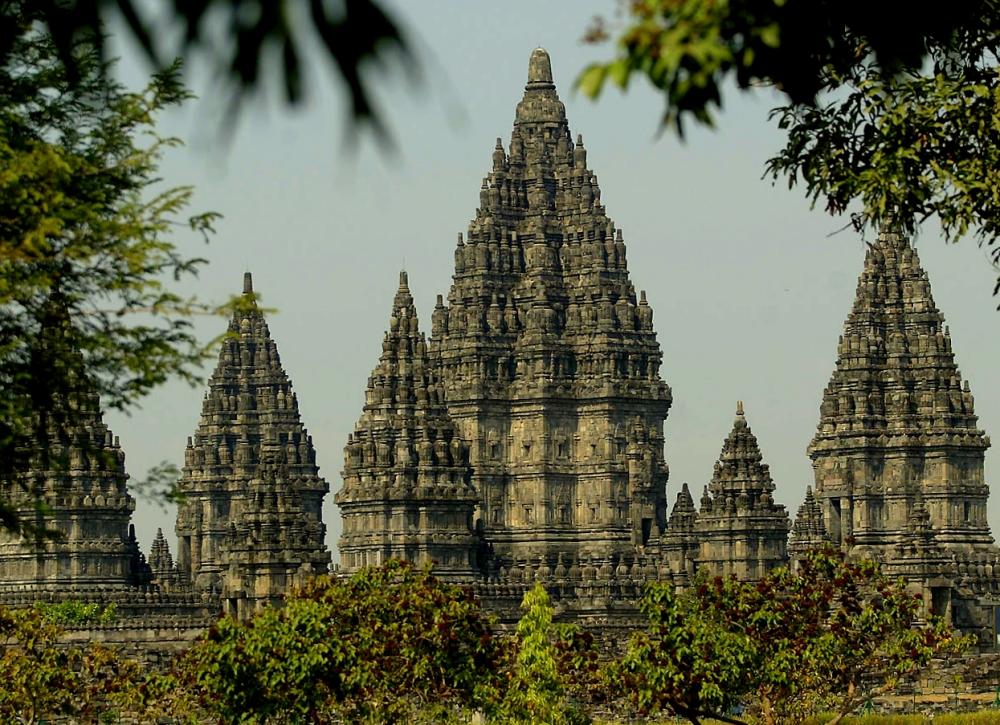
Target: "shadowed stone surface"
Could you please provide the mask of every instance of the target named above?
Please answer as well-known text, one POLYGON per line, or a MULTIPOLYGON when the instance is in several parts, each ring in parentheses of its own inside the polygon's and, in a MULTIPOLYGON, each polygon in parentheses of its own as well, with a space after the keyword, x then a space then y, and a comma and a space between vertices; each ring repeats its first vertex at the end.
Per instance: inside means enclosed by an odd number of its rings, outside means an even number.
MULTIPOLYGON (((103 422, 103 412, 91 381, 85 376, 70 381, 69 388, 56 394, 46 418, 36 417, 35 434, 16 460, 13 480, 0 481, 0 496, 16 510, 20 518, 36 526, 45 536, 17 535, 0 528, 0 606, 25 607, 40 601, 55 604, 72 601, 115 607, 114 636, 138 638, 150 628, 158 630, 160 637, 148 643, 148 651, 170 652, 190 641, 212 621, 214 608, 190 588, 176 587, 162 531, 153 545, 151 566, 141 554, 130 519, 136 503, 127 491, 124 453, 117 439, 103 422)), ((66 347, 58 329, 51 330, 57 356, 66 347)), ((90 632, 90 639, 106 641, 104 633, 90 632)))

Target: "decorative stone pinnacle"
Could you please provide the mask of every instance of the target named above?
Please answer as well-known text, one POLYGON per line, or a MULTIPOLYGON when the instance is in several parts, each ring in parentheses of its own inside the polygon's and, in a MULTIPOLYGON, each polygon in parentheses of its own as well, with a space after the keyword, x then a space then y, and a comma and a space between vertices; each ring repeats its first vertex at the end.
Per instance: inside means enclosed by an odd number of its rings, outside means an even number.
POLYGON ((743 403, 740 399, 737 403, 736 415, 739 416, 743 416, 744 414, 743 403))
POLYGON ((252 275, 249 271, 244 273, 243 290, 243 294, 249 294, 253 293, 252 275))
POLYGON ((546 50, 542 48, 536 48, 532 53, 529 61, 528 78, 528 86, 541 85, 549 86, 553 84, 553 79, 550 58, 546 50))

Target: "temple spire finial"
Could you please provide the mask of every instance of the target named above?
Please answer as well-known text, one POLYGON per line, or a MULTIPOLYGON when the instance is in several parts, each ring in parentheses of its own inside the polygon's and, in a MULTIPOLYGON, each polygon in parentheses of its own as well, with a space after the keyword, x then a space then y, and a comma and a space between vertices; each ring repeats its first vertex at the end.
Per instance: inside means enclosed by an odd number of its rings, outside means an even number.
POLYGON ((743 400, 738 400, 737 402, 736 415, 739 416, 744 416, 743 400))
POLYGON ((244 273, 243 284, 243 294, 249 294, 253 293, 252 273, 248 271, 244 273))
POLYGON ((551 85, 553 81, 550 58, 546 50, 540 47, 533 51, 529 61, 528 78, 528 85, 541 84, 551 85))

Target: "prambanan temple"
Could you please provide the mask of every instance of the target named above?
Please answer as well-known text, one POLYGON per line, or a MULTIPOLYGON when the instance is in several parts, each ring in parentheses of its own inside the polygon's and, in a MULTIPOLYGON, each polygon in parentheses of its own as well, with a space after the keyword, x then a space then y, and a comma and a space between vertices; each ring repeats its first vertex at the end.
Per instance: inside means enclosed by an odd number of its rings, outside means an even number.
MULTIPOLYGON (((794 519, 774 499, 775 486, 741 402, 736 404, 733 426, 700 492, 682 484, 670 495, 663 437, 673 393, 660 374, 662 356, 649 303, 630 278, 624 236, 607 213, 581 137, 571 134, 545 50, 534 50, 508 145, 497 140, 474 217, 455 245, 452 285, 430 313, 429 335, 424 333, 403 271, 357 423, 345 445, 341 486, 334 496, 343 520, 339 573, 397 558, 433 565, 442 579, 469 584, 502 621, 514 621, 525 589, 541 581, 557 602, 559 617, 597 628, 628 628, 640 622, 636 603, 646 580, 666 580, 684 588, 698 569, 753 580, 826 542, 877 561, 923 597, 928 611, 944 615, 987 647, 995 647, 1000 606, 1000 554, 987 527, 984 455, 990 439, 978 428, 972 393, 955 364, 951 337, 911 242, 887 228, 867 250, 855 300, 839 340, 834 371, 819 399, 819 426, 808 450, 816 477, 794 519)), ((84 391, 73 401, 74 423, 47 435, 69 465, 46 471, 41 450, 30 454, 24 476, 44 481, 45 523, 63 533, 54 542, 0 535, 0 604, 69 599, 117 603, 119 617, 104 627, 107 638, 144 642, 187 641, 221 612, 242 616, 280 600, 299 581, 332 568, 321 511, 330 484, 319 473, 314 445, 247 274, 243 284, 248 303, 234 315, 206 391, 200 421, 185 449, 174 555, 161 531, 145 557, 132 531, 123 452, 103 421, 97 397, 84 391)), ((7 481, 0 494, 38 515, 17 481, 7 481)))

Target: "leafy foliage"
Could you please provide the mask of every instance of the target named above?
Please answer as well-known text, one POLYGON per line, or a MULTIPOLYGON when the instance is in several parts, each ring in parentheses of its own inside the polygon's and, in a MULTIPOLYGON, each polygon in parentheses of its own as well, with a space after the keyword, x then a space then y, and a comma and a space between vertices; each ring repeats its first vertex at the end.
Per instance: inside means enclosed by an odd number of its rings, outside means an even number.
POLYGON ((121 658, 111 649, 94 643, 81 648, 58 643, 62 630, 40 606, 14 610, 0 609, 0 700, 0 718, 5 722, 40 723, 56 716, 66 716, 89 722, 97 722, 100 716, 114 712, 114 704, 138 677, 138 666, 135 662, 121 658))
POLYGON ((560 648, 556 642, 569 643, 575 635, 575 628, 570 625, 553 623, 553 610, 547 593, 541 584, 537 584, 526 593, 521 606, 525 613, 517 625, 516 654, 510 667, 505 690, 495 712, 496 722, 518 725, 573 725, 589 723, 590 719, 581 706, 570 699, 565 676, 560 670, 560 648))
MULTIPOLYGON (((628 18, 617 39, 616 58, 587 68, 577 82, 586 94, 596 97, 609 80, 625 89, 633 75, 642 75, 663 93, 666 103, 664 122, 681 131, 686 117, 711 125, 716 108, 721 108, 723 85, 732 78, 741 90, 768 84, 783 92, 788 102, 772 114, 787 135, 786 145, 768 161, 767 172, 774 180, 785 178, 791 187, 801 184, 812 204, 821 203, 831 214, 843 214, 859 201, 862 209, 852 217, 857 230, 890 222, 911 234, 928 217, 939 217, 947 242, 973 232, 980 244, 990 246, 993 263, 1000 263, 1000 67, 1000 2, 979 0, 936 7, 934 12, 907 13, 903 23, 898 12, 838 0, 639 0, 628 4, 628 18)), ((599 24, 589 33, 592 40, 608 38, 607 24, 599 24)))
MULTIPOLYGON (((947 44, 929 46, 928 66, 923 72, 889 76, 872 63, 860 63, 841 74, 827 74, 824 101, 815 105, 789 105, 772 111, 780 128, 787 132, 787 145, 768 161, 767 172, 776 181, 784 176, 791 188, 801 183, 813 205, 820 203, 832 214, 844 214, 858 200, 863 210, 853 218, 857 229, 890 221, 911 234, 928 218, 936 215, 948 242, 973 232, 979 243, 990 247, 993 263, 1000 263, 1000 149, 1000 68, 997 64, 1000 36, 997 27, 985 26, 971 29, 947 44)), ((993 293, 1000 292, 1000 279, 993 293)))
POLYGON ((723 85, 732 78, 742 90, 761 84, 775 85, 795 105, 810 105, 827 89, 830 77, 843 77, 864 63, 887 77, 919 71, 935 47, 949 47, 973 27, 997 32, 997 0, 978 0, 938 9, 933 13, 912 13, 903 25, 897 12, 880 12, 865 4, 822 0, 636 0, 626 4, 627 20, 621 28, 612 28, 604 18, 597 18, 585 37, 592 42, 606 41, 612 31, 621 31, 616 40, 616 59, 588 67, 577 82, 588 95, 597 95, 607 79, 625 88, 634 73, 644 76, 666 96, 665 122, 681 130, 687 116, 711 125, 714 107, 721 107, 723 85))
POLYGON ((625 655, 615 667, 611 680, 627 693, 640 713, 667 711, 696 723, 703 718, 719 718, 737 708, 748 692, 753 643, 745 633, 728 626, 721 612, 702 608, 700 598, 691 594, 676 595, 670 583, 650 584, 640 606, 649 621, 648 629, 633 636, 625 655))
MULTIPOLYGON (((304 46, 317 39, 348 92, 352 120, 369 124, 386 139, 383 123, 371 99, 370 80, 362 70, 367 64, 383 71, 394 66, 416 78, 417 62, 397 22, 374 0, 324 0, 264 2, 257 0, 176 0, 156 5, 155 19, 150 17, 150 6, 137 0, 31 0, 36 17, 53 40, 57 58, 71 83, 86 83, 90 69, 80 63, 76 52, 79 42, 96 42, 103 54, 109 44, 104 34, 112 21, 120 21, 156 69, 166 69, 174 58, 192 56, 203 50, 199 57, 214 65, 215 75, 226 80, 235 104, 272 72, 281 79, 287 103, 296 104, 304 99, 308 65, 302 59, 304 46)), ((22 2, 4 2, 0 4, 0 66, 19 58, 15 28, 22 2)))
MULTIPOLYGON (((62 60, 65 49, 38 28, 42 10, 15 2, 2 4, 5 53, 0 54, 0 480, 10 480, 26 468, 32 450, 46 457, 42 470, 65 468, 49 439, 71 428, 79 405, 71 402, 81 394, 99 393, 105 405, 125 410, 152 388, 174 375, 194 383, 205 352, 192 332, 189 316, 217 310, 172 291, 170 282, 195 273, 203 260, 182 255, 171 238, 179 227, 210 235, 216 214, 184 215, 193 193, 191 187, 162 187, 157 168, 164 152, 181 142, 156 133, 155 122, 160 112, 183 103, 189 96, 179 80, 180 67, 176 63, 155 76, 143 91, 132 93, 112 81, 96 46, 82 39, 71 47, 76 76, 70 77, 62 60)), ((0 504, 0 524, 15 530, 24 524, 9 503, 0 504)))
POLYGON ((102 605, 95 603, 89 603, 79 600, 68 600, 55 603, 38 602, 34 606, 42 615, 46 621, 59 625, 108 624, 115 620, 117 613, 117 608, 115 604, 102 605))
POLYGON ((221 620, 184 660, 175 678, 191 690, 204 709, 222 722, 331 722, 337 717, 366 722, 410 722, 416 718, 441 719, 456 709, 483 707, 495 690, 500 651, 489 623, 469 591, 440 583, 429 570, 391 561, 382 567, 365 569, 343 581, 320 577, 287 599, 283 608, 264 608, 249 621, 221 620))
POLYGON ((758 673, 753 696, 765 722, 774 723, 817 709, 817 704, 843 715, 853 711, 871 698, 894 689, 900 678, 920 670, 934 657, 963 649, 967 641, 951 631, 942 617, 930 616, 927 626, 912 626, 923 613, 923 599, 880 572, 879 566, 870 560, 850 561, 837 550, 828 549, 809 553, 796 574, 782 568, 756 585, 743 584, 737 588, 716 582, 702 590, 701 597, 708 607, 724 611, 730 622, 742 622, 742 630, 756 646, 754 669, 758 673))
MULTIPOLYGON (((965 643, 935 617, 922 627, 912 626, 923 604, 900 583, 887 579, 871 561, 851 562, 832 549, 810 553, 797 573, 782 569, 755 583, 702 576, 692 588, 678 595, 668 584, 649 584, 642 606, 650 626, 633 636, 623 657, 602 666, 591 638, 571 625, 553 623, 554 610, 543 587, 537 585, 524 596, 522 618, 513 637, 498 637, 469 590, 437 582, 429 570, 394 561, 338 581, 322 576, 288 598, 282 608, 266 607, 248 621, 223 618, 167 672, 138 676, 134 666, 95 649, 92 667, 82 655, 19 644, 4 656, 25 648, 40 664, 13 670, 23 694, 40 685, 31 677, 48 677, 53 689, 43 705, 51 713, 114 702, 122 711, 146 721, 166 716, 182 722, 260 723, 309 722, 418 723, 464 721, 477 709, 491 722, 559 725, 591 722, 586 708, 596 703, 617 705, 623 696, 642 714, 665 712, 698 723, 710 718, 739 724, 743 714, 765 723, 796 721, 829 710, 835 722, 926 665, 931 657, 960 650, 965 643), (78 703, 61 690, 92 687, 78 703)), ((0 632, 9 632, 14 617, 29 618, 28 635, 53 643, 59 632, 50 608, 39 607, 0 617, 0 632)), ((91 621, 101 613, 90 608, 66 607, 65 622, 91 621)), ((21 694, 18 707, 28 707, 30 696, 21 694)))
POLYGON ((641 606, 651 622, 647 631, 636 634, 617 669, 615 680, 629 692, 633 702, 643 712, 666 710, 695 722, 707 717, 736 722, 731 714, 749 706, 765 723, 787 722, 827 708, 838 713, 837 720, 872 698, 893 689, 901 677, 917 672, 938 654, 960 650, 966 642, 949 631, 942 619, 933 616, 925 627, 912 626, 921 611, 923 601, 881 573, 873 561, 846 561, 839 552, 831 549, 810 553, 797 573, 780 568, 756 584, 721 578, 702 578, 691 591, 678 595, 667 585, 651 584, 641 606))

